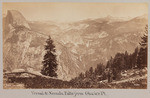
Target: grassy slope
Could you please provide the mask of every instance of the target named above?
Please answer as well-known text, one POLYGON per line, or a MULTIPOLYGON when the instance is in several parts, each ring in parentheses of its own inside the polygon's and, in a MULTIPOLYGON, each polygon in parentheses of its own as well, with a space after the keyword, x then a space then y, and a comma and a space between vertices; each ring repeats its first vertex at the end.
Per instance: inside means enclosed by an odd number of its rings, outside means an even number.
POLYGON ((147 69, 145 68, 146 69, 142 69, 138 70, 140 69, 135 69, 127 70, 126 72, 122 72, 122 76, 121 80, 117 81, 114 81, 110 83, 104 82, 99 83, 100 87, 103 88, 111 88, 115 89, 113 88, 122 89, 126 89, 124 88, 131 89, 146 89, 147 87, 147 69))
POLYGON ((128 70, 124 72, 121 73, 122 77, 119 81, 114 80, 110 83, 107 82, 107 80, 99 81, 95 81, 94 79, 91 81, 85 82, 81 80, 77 81, 79 82, 74 82, 74 83, 57 79, 44 77, 40 76, 31 77, 25 78, 27 77, 19 77, 15 76, 11 77, 4 77, 3 86, 4 89, 24 89, 41 88, 39 89, 46 88, 60 88, 58 89, 65 88, 97 88, 108 89, 106 88, 113 89, 146 89, 147 87, 147 70, 146 68, 144 69, 134 69, 128 70))

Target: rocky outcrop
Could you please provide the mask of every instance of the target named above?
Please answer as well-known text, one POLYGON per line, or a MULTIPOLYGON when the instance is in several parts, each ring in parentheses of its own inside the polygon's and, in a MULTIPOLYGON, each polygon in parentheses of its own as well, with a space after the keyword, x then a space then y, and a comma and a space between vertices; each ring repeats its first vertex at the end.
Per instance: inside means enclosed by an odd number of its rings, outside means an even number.
POLYGON ((29 72, 12 72, 10 73, 5 73, 4 76, 4 89, 19 89, 17 88, 24 89, 32 89, 30 88, 34 89, 51 88, 70 88, 72 84, 70 82, 61 80, 59 79, 46 76, 44 76, 40 74, 36 74, 29 72), (19 86, 17 85, 18 83, 19 85, 19 86))

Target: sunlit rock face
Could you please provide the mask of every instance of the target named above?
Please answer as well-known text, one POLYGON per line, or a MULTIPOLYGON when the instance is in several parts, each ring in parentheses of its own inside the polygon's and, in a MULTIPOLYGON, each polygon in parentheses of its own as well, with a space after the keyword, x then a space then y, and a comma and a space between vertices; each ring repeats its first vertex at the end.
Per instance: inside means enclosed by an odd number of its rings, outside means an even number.
POLYGON ((18 68, 27 69, 32 68, 36 70, 40 69, 42 64, 41 63, 43 58, 44 52, 44 46, 45 40, 47 36, 45 36, 41 34, 34 32, 31 30, 29 25, 28 24, 28 23, 21 13, 17 11, 11 10, 7 12, 7 16, 3 19, 4 29, 3 51, 4 55, 3 58, 4 68, 5 68, 9 71, 11 71, 18 68))
POLYGON ((58 73, 58 79, 69 80, 79 75, 79 73, 84 72, 91 67, 95 67, 100 62, 105 64, 110 57, 115 55, 118 52, 123 52, 127 51, 131 54, 137 46, 140 41, 140 37, 143 33, 145 26, 148 23, 147 18, 149 17, 140 16, 130 20, 123 20, 109 17, 96 19, 92 19, 66 24, 57 23, 50 21, 43 22, 31 21, 27 21, 21 13, 10 9, 7 13, 6 17, 3 18, 3 61, 4 69, 8 71, 12 71, 18 69, 23 69, 27 71, 35 71, 40 72, 42 67, 42 63, 43 57, 45 53, 44 46, 47 43, 45 42, 49 35, 50 35, 56 47, 56 51, 58 67, 57 73, 58 73))

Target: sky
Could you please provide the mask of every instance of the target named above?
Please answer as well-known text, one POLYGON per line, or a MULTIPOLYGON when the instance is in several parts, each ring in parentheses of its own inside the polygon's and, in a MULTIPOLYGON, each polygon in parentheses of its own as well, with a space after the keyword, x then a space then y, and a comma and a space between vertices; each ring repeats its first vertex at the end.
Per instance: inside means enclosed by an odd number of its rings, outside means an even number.
POLYGON ((7 15, 7 10, 17 10, 21 12, 26 19, 31 21, 48 20, 56 21, 61 22, 69 22, 82 20, 91 18, 91 19, 95 18, 99 18, 108 16, 117 17, 122 17, 126 18, 130 17, 131 18, 143 15, 144 14, 148 14, 148 4, 146 3, 68 3, 70 2, 62 3, 51 2, 41 3, 37 3, 33 2, 27 3, 24 2, 20 3, 13 2, 9 3, 3 3, 2 8, 3 14, 7 15))

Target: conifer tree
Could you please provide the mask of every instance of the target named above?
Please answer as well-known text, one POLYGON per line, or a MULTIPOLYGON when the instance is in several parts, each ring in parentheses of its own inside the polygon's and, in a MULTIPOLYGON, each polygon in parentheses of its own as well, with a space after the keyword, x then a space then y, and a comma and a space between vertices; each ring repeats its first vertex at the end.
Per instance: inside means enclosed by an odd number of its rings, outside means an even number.
POLYGON ((145 32, 144 36, 141 37, 141 39, 142 39, 140 43, 139 43, 141 47, 139 52, 138 55, 137 62, 137 66, 138 68, 142 68, 146 66, 147 66, 147 54, 148 40, 148 26, 145 27, 145 32))
POLYGON ((48 39, 47 39, 45 47, 46 53, 44 56, 44 58, 42 62, 43 63, 43 67, 41 71, 42 74, 48 76, 53 77, 57 77, 56 71, 57 69, 57 65, 59 64, 57 64, 55 52, 56 52, 55 47, 52 40, 51 39, 50 35, 48 39))
POLYGON ((136 62, 137 64, 136 60, 137 61, 138 50, 138 46, 134 51, 134 53, 133 53, 131 58, 132 64, 132 68, 136 67, 136 62))

